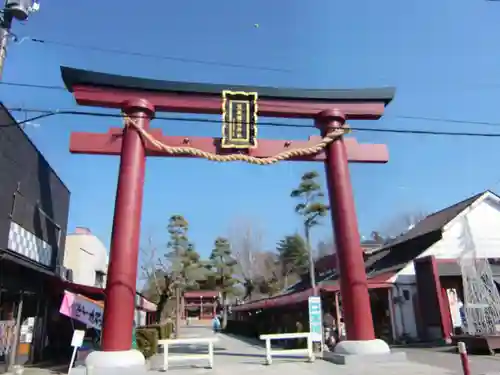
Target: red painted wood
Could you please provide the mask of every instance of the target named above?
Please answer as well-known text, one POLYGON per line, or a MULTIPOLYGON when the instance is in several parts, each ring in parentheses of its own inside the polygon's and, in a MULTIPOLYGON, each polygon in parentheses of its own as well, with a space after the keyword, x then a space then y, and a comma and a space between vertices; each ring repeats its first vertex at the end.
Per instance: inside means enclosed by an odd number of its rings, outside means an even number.
MULTIPOLYGON (((80 86, 73 86, 73 94, 78 104, 90 106, 114 108, 122 108, 123 103, 131 99, 142 98, 148 101, 154 106, 156 111, 204 114, 221 114, 222 104, 221 97, 212 95, 159 93, 153 92, 126 90, 115 88, 80 86)), ((330 103, 318 101, 292 100, 282 100, 260 99, 258 103, 259 117, 298 118, 314 118, 322 111, 335 108, 343 112, 347 119, 354 120, 377 120, 384 114, 385 102, 346 102, 330 103)))
MULTIPOLYGON (((145 156, 171 156, 153 149, 150 144, 144 147, 139 135, 135 130, 115 129, 106 134, 76 133, 71 135, 71 151, 75 153, 121 155, 121 160, 114 218, 110 262, 106 292, 107 296, 103 330, 103 351, 130 350, 135 292, 135 282, 145 164, 145 156)), ((335 141, 326 151, 314 156, 295 160, 325 161, 338 251, 341 284, 348 337, 352 340, 368 340, 374 338, 373 327, 362 254, 347 162, 384 163, 388 161, 388 153, 385 145, 358 144, 352 137, 335 141)), ((90 87, 81 85, 72 87, 77 104, 92 106, 127 109, 132 113, 127 101, 134 100, 135 111, 144 115, 154 110, 186 113, 221 114, 221 99, 218 95, 180 94, 127 90, 118 88, 90 87)), ((310 100, 283 100, 261 99, 259 103, 259 117, 301 118, 317 118, 320 113, 334 109, 342 112, 346 119, 376 120, 383 115, 385 102, 330 102, 310 100)), ((218 149, 219 138, 184 137, 167 137, 162 135, 161 130, 155 130, 151 133, 158 139, 170 146, 190 146, 209 152, 222 154, 232 152, 218 149)), ((319 137, 312 137, 307 141, 295 141, 259 140, 260 147, 248 151, 250 155, 263 158, 273 156, 287 149, 309 147, 319 142, 319 137)), ((291 299, 306 298, 312 293, 305 291, 291 299)), ((143 117, 140 121, 147 127, 150 120, 143 117)))
MULTIPOLYGON (((123 137, 123 145, 121 154, 112 233, 106 289, 106 297, 103 321, 102 344, 103 351, 122 351, 131 349, 135 304, 137 268, 144 181, 146 157, 141 137, 137 130, 131 127, 127 129, 123 137)), ((124 105, 125 109, 130 115, 139 116, 138 123, 146 129, 149 125, 150 119, 153 114, 152 107, 146 101, 138 100, 124 105)))
MULTIPOLYGON (((313 291, 312 288, 292 294, 268 298, 247 303, 233 307, 233 311, 252 311, 265 308, 274 308, 282 306, 292 306, 292 305, 307 301, 309 297, 313 295, 313 291)), ((390 278, 395 275, 392 271, 367 280, 368 289, 387 289, 392 288, 393 284, 387 281, 390 278)), ((323 294, 323 295, 336 292, 340 290, 339 281, 333 284, 321 285, 319 289, 323 294)))
MULTIPOLYGON (((108 133, 97 133, 75 132, 70 135, 70 152, 80 154, 109 155, 120 155, 123 128, 111 128, 108 133)), ((345 143, 347 150, 348 161, 354 163, 386 163, 389 159, 388 150, 385 144, 359 144, 355 138, 345 138, 345 143)), ((161 129, 153 129, 149 132, 158 140, 172 147, 183 146, 191 146, 207 152, 222 154, 229 154, 235 151, 219 148, 221 138, 170 136, 163 136, 161 129)), ((260 140, 256 149, 249 150, 248 154, 259 158, 270 157, 287 150, 315 146, 322 138, 318 136, 312 136, 307 141, 299 140, 295 141, 275 140, 260 140)), ((159 152, 155 147, 148 143, 146 147, 146 156, 174 157, 188 157, 190 156, 171 155, 164 152, 159 152)), ((293 159, 295 161, 326 161, 325 153, 321 152, 316 155, 293 159)))
POLYGON ((183 295, 186 300, 189 299, 193 299, 206 298, 211 299, 216 298, 219 296, 220 292, 216 291, 202 290, 198 291, 187 291, 183 293, 183 295))
MULTIPOLYGON (((416 277, 417 290, 422 319, 425 326, 430 327, 441 327, 442 337, 445 341, 449 341, 451 336, 451 324, 448 323, 449 311, 449 307, 443 297, 445 293, 442 288, 435 256, 427 256, 413 260, 414 264, 416 277)), ((433 336, 429 339, 435 339, 433 336)))
MULTIPOLYGON (((368 285, 361 243, 349 170, 347 148, 343 138, 339 138, 327 147, 326 151, 327 159, 325 163, 328 191, 331 204, 331 213, 337 251, 337 259, 340 272, 340 289, 342 298, 343 312, 348 340, 371 340, 375 339, 368 285)), ((340 112, 326 111, 317 121, 317 126, 325 133, 331 128, 342 126, 345 120, 340 112)))

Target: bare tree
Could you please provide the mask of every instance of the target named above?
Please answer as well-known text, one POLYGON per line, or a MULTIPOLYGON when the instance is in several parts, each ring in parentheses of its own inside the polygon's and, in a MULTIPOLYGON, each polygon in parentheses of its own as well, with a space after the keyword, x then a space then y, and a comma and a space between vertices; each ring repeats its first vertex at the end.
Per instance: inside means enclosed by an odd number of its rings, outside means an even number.
POLYGON ((284 261, 278 258, 272 271, 273 277, 275 277, 280 289, 286 289, 301 279, 300 274, 297 273, 295 267, 291 264, 284 261))
POLYGON ((235 258, 239 265, 241 276, 243 276, 244 280, 253 280, 258 276, 262 275, 264 264, 264 258, 258 254, 262 252, 263 240, 263 234, 259 227, 251 219, 239 219, 232 224, 229 230, 229 240, 235 258))
POLYGON ((316 250, 316 254, 315 254, 317 259, 320 259, 326 256, 334 254, 336 251, 336 247, 332 238, 327 240, 323 240, 318 242, 316 250))
POLYGON ((150 234, 147 239, 146 244, 140 247, 139 252, 139 281, 148 283, 146 285, 147 289, 152 284, 158 295, 162 294, 161 293, 161 281, 158 272, 161 265, 159 264, 160 258, 158 255, 157 247, 154 245, 153 238, 150 234))
POLYGON ((279 268, 275 254, 263 250, 263 232, 256 222, 247 218, 243 218, 235 220, 229 230, 229 238, 235 259, 238 263, 238 272, 241 276, 242 282, 246 290, 244 299, 251 299, 254 291, 267 294, 275 292, 275 285, 278 278, 279 268))
POLYGON ((401 212, 388 221, 383 225, 381 230, 376 232, 383 234, 384 237, 394 238, 399 236, 405 233, 410 230, 415 226, 422 220, 426 218, 429 214, 422 210, 416 210, 412 211, 401 212))
POLYGON ((165 251, 161 251, 154 242, 153 238, 150 234, 145 242, 140 248, 139 255, 139 281, 143 282, 142 291, 146 297, 157 304, 156 318, 158 323, 162 320, 163 315, 172 315, 173 311, 173 303, 174 291, 171 268, 170 265, 164 262, 165 251))

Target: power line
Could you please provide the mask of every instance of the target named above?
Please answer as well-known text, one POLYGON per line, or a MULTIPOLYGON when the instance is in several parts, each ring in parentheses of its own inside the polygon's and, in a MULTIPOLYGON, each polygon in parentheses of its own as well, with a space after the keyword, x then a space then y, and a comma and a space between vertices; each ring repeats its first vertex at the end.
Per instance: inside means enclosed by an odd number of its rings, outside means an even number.
POLYGON ((397 118, 409 119, 416 120, 420 120, 436 122, 442 122, 462 124, 479 125, 496 126, 500 126, 500 123, 491 122, 487 121, 477 121, 469 120, 451 119, 447 119, 431 117, 413 116, 398 115, 397 118))
POLYGON ((12 82, 0 81, 0 84, 6 86, 18 87, 25 88, 44 89, 53 90, 60 90, 67 91, 67 90, 64 86, 48 85, 33 84, 27 83, 16 82, 12 82))
MULTIPOLYGON (((426 121, 435 122, 440 122, 473 125, 500 126, 500 123, 487 121, 463 120, 459 119, 441 118, 437 117, 415 116, 401 115, 397 115, 393 118, 398 118, 405 119, 426 121)), ((8 82, 0 81, 0 85, 17 87, 26 88, 41 89, 54 90, 58 90, 67 92, 67 90, 64 86, 52 85, 32 84, 28 83, 16 82, 8 82)), ((279 107, 286 108, 294 108, 294 105, 279 105, 279 107)), ((48 112, 45 110, 29 110, 32 112, 48 112)), ((318 108, 318 113, 324 109, 322 108, 318 108)), ((286 125, 290 127, 296 127, 293 125, 286 125)), ((459 134, 453 132, 450 134, 459 134)), ((72 114, 78 115, 78 113, 74 113, 72 114)))
POLYGON ((18 40, 19 44, 27 40, 36 43, 47 45, 51 45, 68 48, 114 54, 147 58, 160 60, 164 60, 195 64, 197 64, 233 68, 255 70, 270 71, 284 73, 291 73, 292 70, 280 68, 264 66, 254 66, 242 64, 225 63, 223 62, 197 59, 186 58, 175 56, 159 55, 119 49, 114 49, 64 42, 42 39, 29 37, 25 37, 18 40))
MULTIPOLYGON (((422 135, 445 136, 477 137, 488 138, 496 138, 500 137, 500 133, 486 133, 464 132, 455 132, 437 131, 413 129, 398 129, 355 127, 349 128, 354 131, 365 132, 388 133, 399 134, 422 135)), ((59 110, 54 111, 38 109, 14 108, 9 108, 11 112, 34 113, 41 113, 41 114, 19 122, 13 122, 9 124, 0 124, 0 127, 17 126, 30 122, 57 115, 69 115, 82 116, 122 118, 122 115, 118 113, 104 113, 87 111, 59 110)), ((156 120, 188 122, 211 123, 220 124, 220 120, 204 118, 191 118, 171 116, 154 117, 156 120)), ((273 122, 259 122, 259 126, 274 127, 313 128, 313 125, 286 124, 273 122)))

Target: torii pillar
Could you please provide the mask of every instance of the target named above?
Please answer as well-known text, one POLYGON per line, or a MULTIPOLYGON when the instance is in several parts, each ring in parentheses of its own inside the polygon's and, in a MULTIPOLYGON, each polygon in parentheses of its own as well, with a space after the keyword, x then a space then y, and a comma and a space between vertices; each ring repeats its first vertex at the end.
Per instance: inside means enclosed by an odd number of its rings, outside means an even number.
MULTIPOLYGON (((138 256, 140 238, 140 230, 145 172, 146 154, 141 136, 135 128, 129 127, 124 130, 123 135, 114 212, 107 282, 106 287, 106 297, 103 321, 105 328, 102 333, 101 346, 104 351, 120 351, 129 350, 132 337, 132 328, 129 322, 134 321, 138 256)), ((124 103, 123 112, 134 118, 138 125, 145 129, 149 129, 149 123, 154 115, 154 107, 146 100, 136 99, 124 103)))
MULTIPOLYGON (((133 126, 125 128, 112 128, 106 133, 77 132, 71 134, 70 149, 71 153, 120 156, 120 162, 110 255, 102 336, 102 352, 93 352, 87 357, 86 364, 95 368, 144 366, 145 361, 141 353, 130 349, 135 304, 136 280, 145 162, 146 156, 171 157, 195 157, 168 153, 145 141, 133 126)), ((313 161, 325 163, 332 218, 337 244, 341 290, 348 340, 337 344, 336 352, 349 355, 372 354, 385 354, 390 352, 387 343, 375 339, 365 270, 358 229, 348 163, 385 163, 389 160, 386 145, 360 144, 352 137, 339 137, 321 152, 295 158, 289 161, 313 161)), ((139 127, 147 129, 156 111, 214 114, 221 114, 220 85, 154 81, 67 68, 63 68, 63 79, 79 104, 120 109, 138 122, 139 127)), ((342 127, 346 119, 375 120, 381 117, 386 105, 392 100, 393 90, 344 90, 328 92, 308 90, 240 87, 241 91, 259 91, 259 117, 312 118, 325 135, 332 128, 342 127)), ((170 147, 189 146, 205 152, 222 155, 235 151, 221 148, 221 138, 165 136, 160 129, 148 129, 148 133, 164 145, 170 147)), ((258 158, 272 157, 283 151, 315 147, 322 137, 310 137, 307 141, 271 140, 259 139, 257 147, 245 151, 248 155, 258 158)))
MULTIPOLYGON (((340 271, 340 289, 342 298, 343 316, 346 326, 347 340, 336 344, 335 353, 346 354, 390 354, 390 347, 383 341, 375 338, 370 300, 368 290, 367 279, 356 213, 352 186, 349 172, 347 148, 343 137, 340 137, 326 147, 326 157, 325 166, 329 196, 331 204, 331 213, 337 251, 338 267, 340 271)), ((346 119, 344 114, 338 110, 326 110, 317 115, 315 122, 317 127, 325 134, 334 129, 343 127, 346 119)))

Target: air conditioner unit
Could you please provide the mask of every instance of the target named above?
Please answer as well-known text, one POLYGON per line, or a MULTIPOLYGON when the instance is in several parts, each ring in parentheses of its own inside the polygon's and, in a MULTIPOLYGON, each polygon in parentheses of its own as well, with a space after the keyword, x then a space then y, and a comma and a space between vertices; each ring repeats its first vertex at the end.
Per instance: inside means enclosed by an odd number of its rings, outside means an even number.
POLYGON ((66 276, 65 274, 66 281, 71 282, 73 282, 74 281, 73 276, 73 270, 71 269, 66 269, 66 276))
POLYGON ((56 272, 57 274, 62 280, 70 282, 73 282, 73 270, 62 266, 57 266, 56 268, 56 272))

